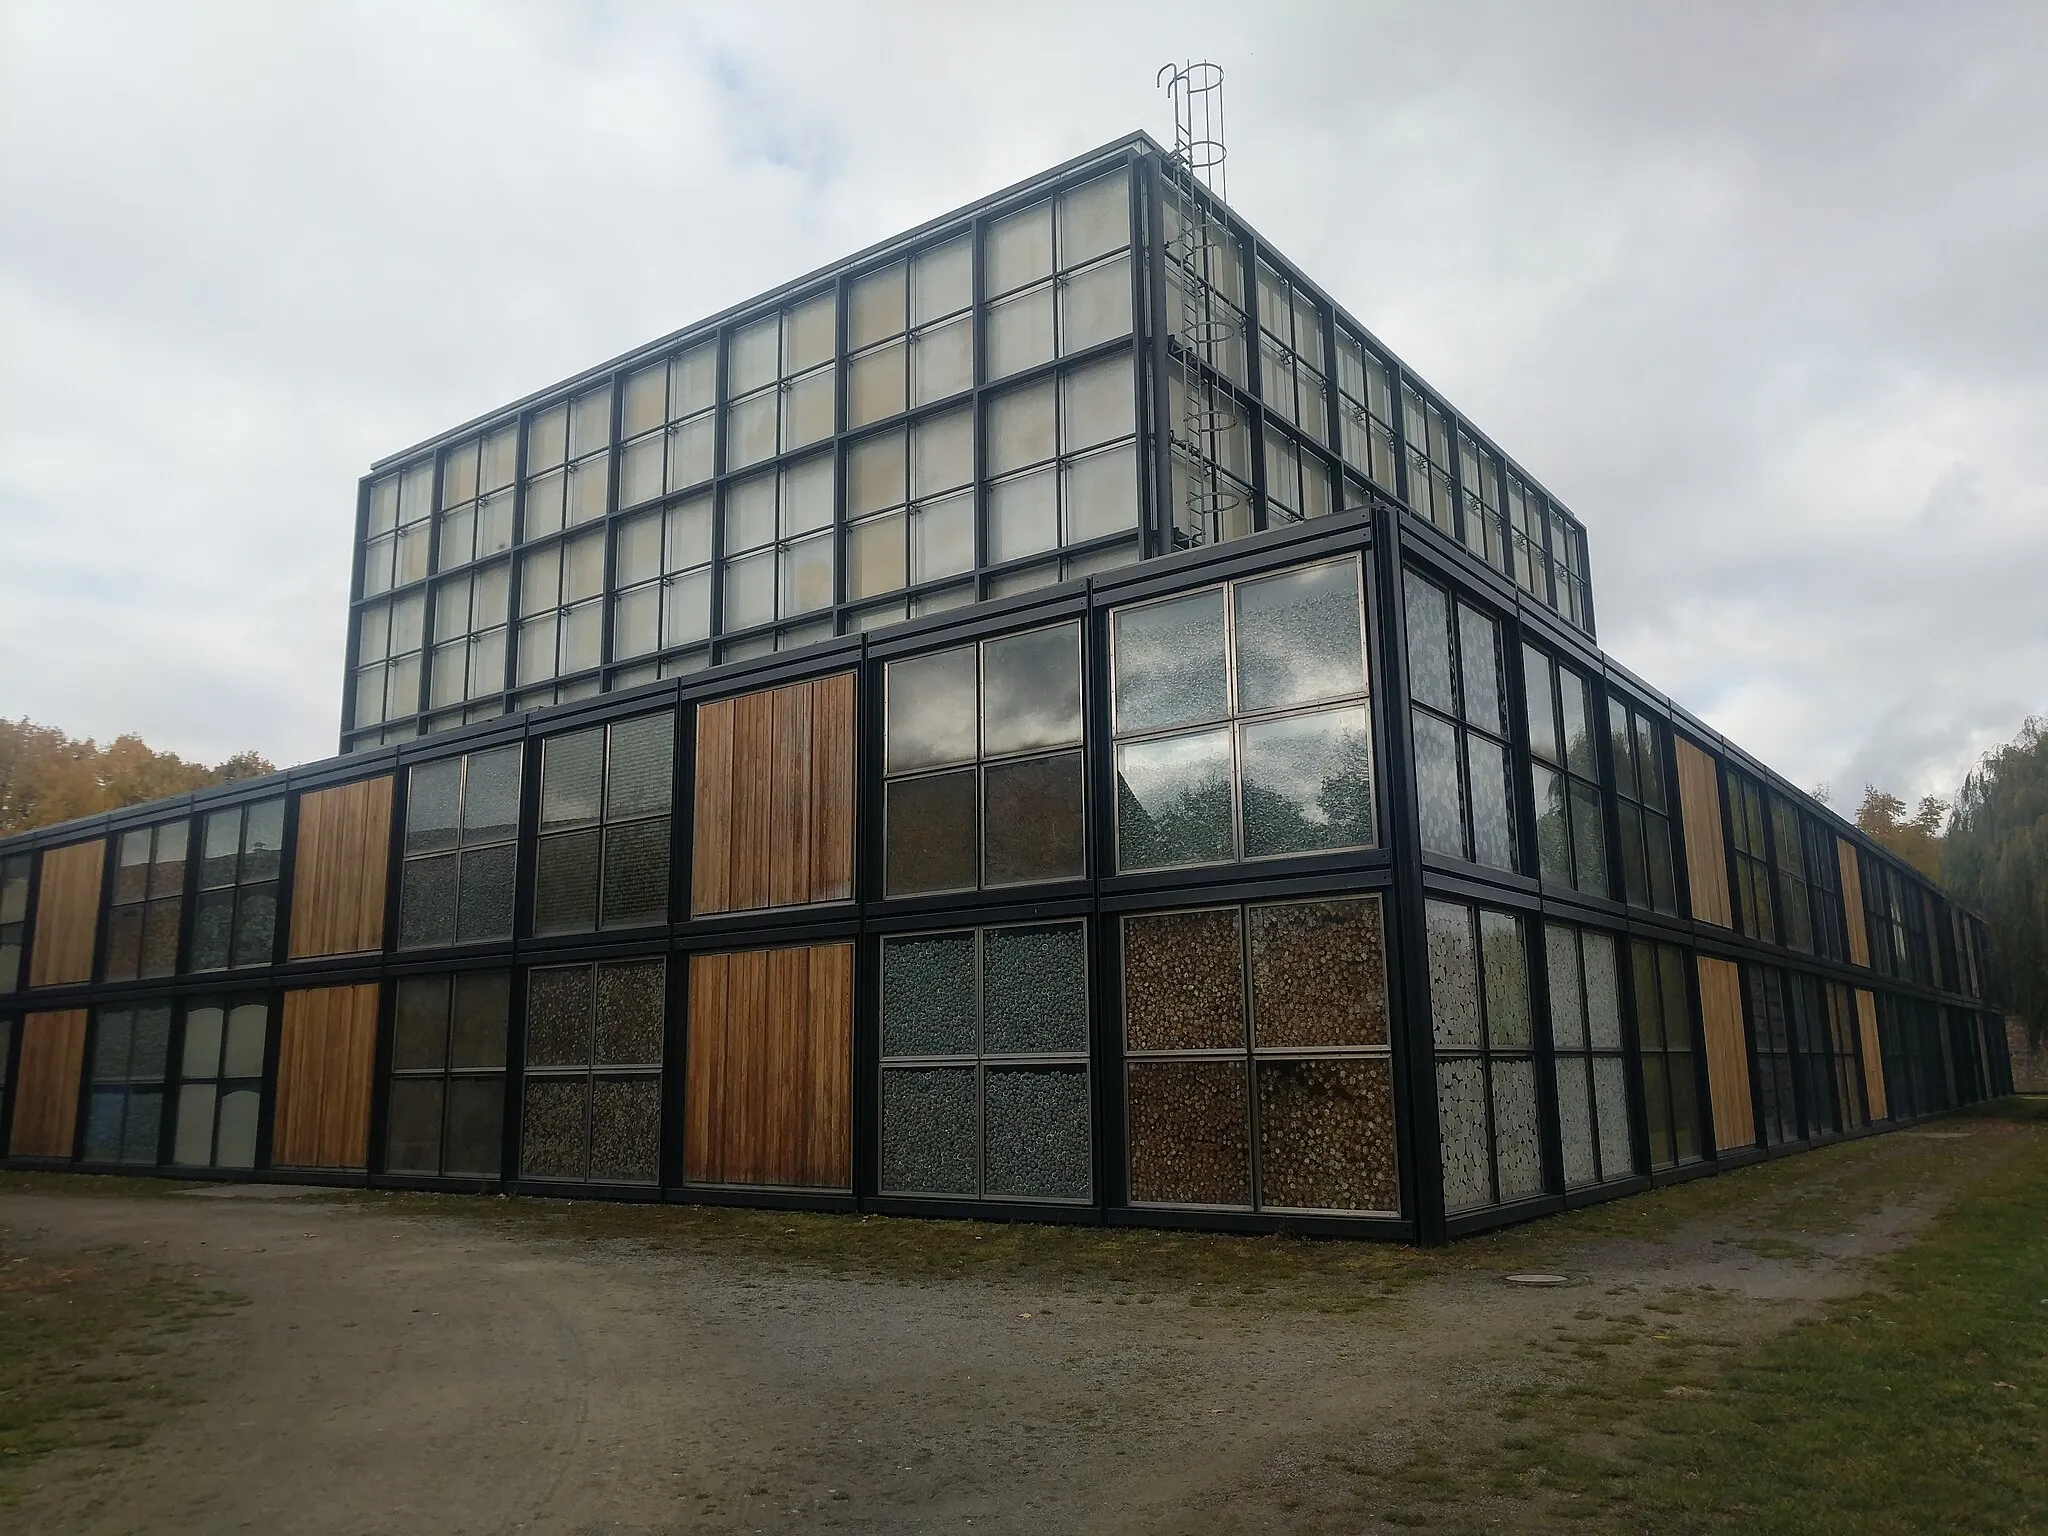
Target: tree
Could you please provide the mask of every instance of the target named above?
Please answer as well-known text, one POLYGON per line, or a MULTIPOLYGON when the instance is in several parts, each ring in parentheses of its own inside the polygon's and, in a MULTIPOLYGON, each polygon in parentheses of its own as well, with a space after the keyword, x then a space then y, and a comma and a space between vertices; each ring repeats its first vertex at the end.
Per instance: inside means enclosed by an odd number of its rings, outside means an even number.
POLYGON ((1866 784, 1863 800, 1854 817, 1857 828, 1934 881, 1942 878, 1943 822, 1951 810, 1949 803, 1931 795, 1924 796, 1911 816, 1907 816, 1904 802, 1896 796, 1866 784))
POLYGON ((1984 913, 1993 951, 1994 1001, 2026 1021, 2031 1042, 2038 1047, 2048 1032, 2048 734, 2041 719, 2030 716, 2014 741, 1986 755, 1964 784, 1948 827, 1944 862, 1952 895, 1984 913))
POLYGON ((22 720, 0 720, 0 836, 275 771, 271 763, 253 751, 241 752, 212 767, 185 761, 173 753, 155 751, 134 734, 122 734, 103 748, 90 739, 75 740, 57 729, 22 720))

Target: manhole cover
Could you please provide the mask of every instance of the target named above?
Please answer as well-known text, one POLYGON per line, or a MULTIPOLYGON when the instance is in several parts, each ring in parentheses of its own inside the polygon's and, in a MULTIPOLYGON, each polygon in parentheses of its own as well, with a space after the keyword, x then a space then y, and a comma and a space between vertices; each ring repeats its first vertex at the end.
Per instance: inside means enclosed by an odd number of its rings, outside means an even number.
POLYGON ((1540 1287, 1566 1286, 1572 1283, 1570 1277, 1561 1274, 1541 1273, 1521 1273, 1504 1276, 1507 1283, 1525 1286, 1540 1287))

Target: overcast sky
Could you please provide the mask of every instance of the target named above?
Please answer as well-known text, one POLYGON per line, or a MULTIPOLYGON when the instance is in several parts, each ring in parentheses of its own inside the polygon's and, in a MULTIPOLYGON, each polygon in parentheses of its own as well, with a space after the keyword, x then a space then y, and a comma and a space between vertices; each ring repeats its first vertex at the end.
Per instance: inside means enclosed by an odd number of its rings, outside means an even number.
POLYGON ((250 746, 285 765, 335 752, 355 481, 373 459, 1133 129, 1171 132, 1155 67, 1192 55, 1225 65, 1231 202, 1574 509, 1588 525, 1602 642, 1611 654, 1802 784, 1949 794, 1975 758, 2048 700, 2048 5, 1827 5, 829 6, 28 3, 0 0, 0 711, 106 739, 124 730, 207 761, 250 746))

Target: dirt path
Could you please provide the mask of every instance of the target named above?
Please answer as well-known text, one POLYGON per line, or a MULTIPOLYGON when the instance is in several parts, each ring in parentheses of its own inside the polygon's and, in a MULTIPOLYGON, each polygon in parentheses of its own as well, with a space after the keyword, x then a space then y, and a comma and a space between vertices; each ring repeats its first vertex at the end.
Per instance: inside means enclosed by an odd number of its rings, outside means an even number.
MULTIPOLYGON (((249 1298, 181 1347, 198 1396, 136 1450, 53 1458, 22 1473, 13 1528, 41 1532, 873 1532, 1384 1529, 1343 1466, 1381 1457, 1555 1366, 1527 1344, 1601 1326, 1604 1310, 1678 1292, 1737 1298, 1736 1327, 1770 1329, 1853 1282, 1857 1256, 1893 1244, 1931 1209, 1935 1197, 1877 1199, 1849 1229, 1772 1248, 1741 1203, 1658 1238, 1609 1237, 1562 1252, 1578 1284, 1547 1290, 1502 1283, 1521 1249, 1558 1260, 1541 1235, 1432 1260, 1390 1301, 1335 1313, 1289 1305, 1208 1306, 1201 1294, 1052 1276, 920 1281, 841 1274, 622 1241, 575 1244, 462 1218, 402 1216, 272 1189, 136 1199, 0 1195, 0 1218, 16 1251, 75 1251, 119 1244, 249 1298)), ((1874 1141, 1834 1164, 1852 1172, 1897 1153, 1874 1141)), ((1826 1154, 1812 1158, 1815 1189, 1825 1190, 1826 1154)))

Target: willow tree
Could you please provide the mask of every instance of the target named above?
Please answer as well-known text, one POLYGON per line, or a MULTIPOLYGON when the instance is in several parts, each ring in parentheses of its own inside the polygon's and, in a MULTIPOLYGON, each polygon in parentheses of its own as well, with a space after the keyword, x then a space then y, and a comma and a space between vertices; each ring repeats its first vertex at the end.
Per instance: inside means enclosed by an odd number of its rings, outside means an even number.
POLYGON ((1986 755, 1964 784, 1951 817, 1942 855, 1942 876, 1954 896, 1984 913, 1993 949, 1995 1001, 2026 1021, 2030 1041, 2038 1047, 2048 1035, 2048 732, 2042 719, 2029 717, 2016 740, 1986 755))

